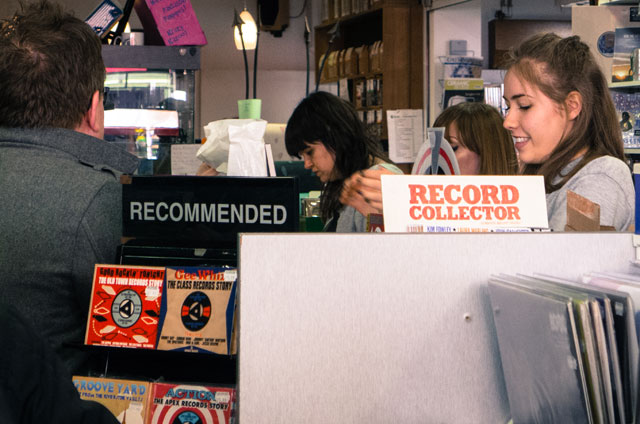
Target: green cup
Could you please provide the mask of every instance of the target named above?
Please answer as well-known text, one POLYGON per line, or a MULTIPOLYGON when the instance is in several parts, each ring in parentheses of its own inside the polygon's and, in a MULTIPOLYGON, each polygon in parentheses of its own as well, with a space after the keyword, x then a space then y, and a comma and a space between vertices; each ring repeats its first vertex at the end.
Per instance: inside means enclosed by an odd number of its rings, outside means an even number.
POLYGON ((243 99, 238 101, 238 105, 239 119, 260 119, 261 111, 261 99, 243 99))

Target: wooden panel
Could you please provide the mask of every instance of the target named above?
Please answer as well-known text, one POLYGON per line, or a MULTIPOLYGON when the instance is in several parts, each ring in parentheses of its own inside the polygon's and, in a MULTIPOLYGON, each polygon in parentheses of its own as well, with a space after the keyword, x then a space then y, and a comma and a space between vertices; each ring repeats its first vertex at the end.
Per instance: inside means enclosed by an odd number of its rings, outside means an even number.
POLYGON ((383 61, 383 73, 384 77, 383 94, 383 103, 385 109, 409 108, 409 63, 410 57, 409 8, 390 6, 383 9, 383 42, 384 46, 383 61))
MULTIPOLYGON (((332 51, 364 45, 371 45, 378 40, 383 40, 383 52, 381 65, 383 81, 382 93, 383 111, 381 138, 387 139, 386 122, 386 109, 423 108, 423 10, 420 3, 406 0, 385 0, 374 4, 373 9, 366 12, 348 16, 340 19, 339 37, 332 47, 332 51)), ((315 66, 318 71, 320 58, 326 51, 330 36, 327 32, 334 28, 336 20, 330 20, 315 27, 315 66)), ((320 77, 316 71, 316 78, 320 77)))
POLYGON ((425 68, 423 56, 426 52, 426 46, 423 47, 424 38, 423 35, 423 24, 424 12, 422 6, 418 4, 413 4, 410 9, 410 70, 409 103, 408 107, 412 109, 420 109, 424 108, 423 86, 424 74, 428 70, 425 68))
POLYGON ((543 32, 554 32, 562 37, 566 37, 572 35, 571 28, 571 21, 535 20, 493 20, 489 22, 489 65, 491 69, 501 69, 504 63, 504 57, 511 47, 519 45, 523 41, 535 34, 543 32))

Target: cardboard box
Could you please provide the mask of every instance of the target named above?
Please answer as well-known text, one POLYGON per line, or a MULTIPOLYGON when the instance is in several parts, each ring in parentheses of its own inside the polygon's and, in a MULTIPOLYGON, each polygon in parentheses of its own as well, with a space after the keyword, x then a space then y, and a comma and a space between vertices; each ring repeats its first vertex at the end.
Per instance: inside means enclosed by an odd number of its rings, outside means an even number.
POLYGON ((381 41, 374 42, 369 51, 370 68, 371 72, 379 72, 381 67, 379 54, 381 41))
POLYGON ((356 52, 358 57, 358 75, 364 75, 369 73, 369 57, 368 50, 369 50, 367 45, 363 45, 356 48, 356 52))
POLYGON ((346 48, 345 54, 343 59, 344 73, 344 77, 351 77, 357 75, 357 67, 358 61, 355 49, 352 47, 346 48))

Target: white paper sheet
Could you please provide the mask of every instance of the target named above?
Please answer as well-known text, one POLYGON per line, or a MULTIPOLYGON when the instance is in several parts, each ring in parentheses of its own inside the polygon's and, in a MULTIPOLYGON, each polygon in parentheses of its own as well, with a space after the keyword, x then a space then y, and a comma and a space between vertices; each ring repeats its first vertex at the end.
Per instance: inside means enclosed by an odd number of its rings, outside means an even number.
POLYGON ((196 153, 201 146, 200 144, 173 144, 171 147, 171 175, 196 175, 197 170, 202 162, 196 157, 196 153))
POLYGON ((404 109, 400 110, 388 110, 387 113, 388 138, 389 142, 389 155, 391 160, 397 163, 413 163, 420 148, 424 141, 423 118, 423 111, 420 109, 404 109))

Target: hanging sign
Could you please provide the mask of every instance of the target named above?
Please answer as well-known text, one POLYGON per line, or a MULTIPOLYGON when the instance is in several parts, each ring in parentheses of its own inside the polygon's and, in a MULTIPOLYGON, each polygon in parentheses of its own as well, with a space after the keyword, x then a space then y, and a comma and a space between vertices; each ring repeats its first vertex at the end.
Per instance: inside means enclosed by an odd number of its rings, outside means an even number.
POLYGON ((123 184, 123 237, 155 239, 214 242, 225 241, 235 243, 238 232, 294 232, 298 230, 299 218, 299 196, 296 178, 289 177, 237 177, 141 176, 132 178, 130 184, 123 184))

